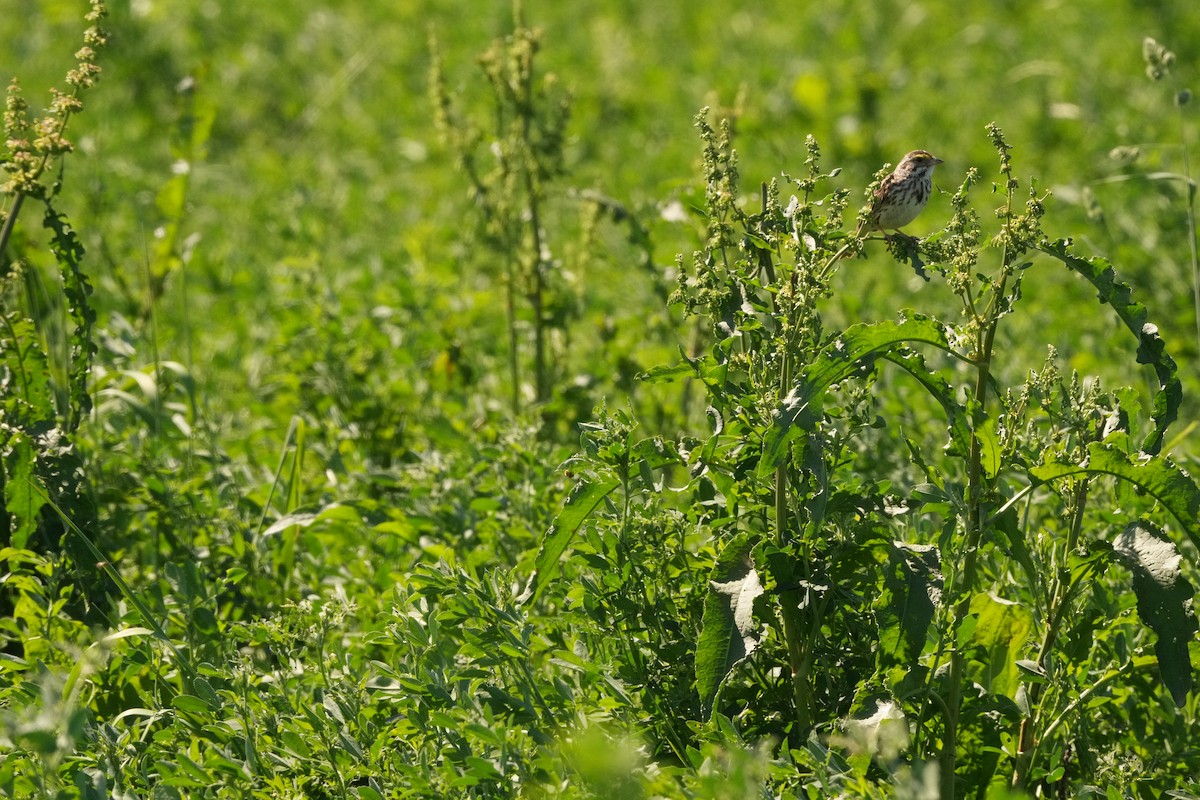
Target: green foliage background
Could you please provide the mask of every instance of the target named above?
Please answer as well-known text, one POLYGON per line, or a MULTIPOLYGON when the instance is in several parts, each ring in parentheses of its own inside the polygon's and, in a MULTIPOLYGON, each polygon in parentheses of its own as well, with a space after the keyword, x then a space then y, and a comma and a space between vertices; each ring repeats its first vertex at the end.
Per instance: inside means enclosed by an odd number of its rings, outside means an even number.
MULTIPOLYGON (((542 68, 555 72, 576 99, 571 128, 572 184, 596 189, 642 210, 686 190, 697 158, 690 116, 702 105, 738 110, 744 174, 767 177, 796 168, 801 142, 811 132, 822 144, 828 165, 844 166, 847 186, 863 185, 878 166, 919 145, 943 155, 938 184, 950 189, 967 168, 990 158, 981 127, 994 119, 1004 126, 1023 167, 1078 216, 1062 215, 1063 234, 1095 238, 1156 310, 1178 305, 1179 347, 1190 335, 1186 252, 1178 187, 1142 182, 1102 182, 1123 172, 1179 171, 1179 125, 1165 87, 1144 79, 1141 37, 1154 35, 1176 51, 1184 78, 1195 62, 1188 15, 1167 2, 1114 8, 1108 3, 1005 3, 967 10, 952 5, 883 3, 690 7, 685 4, 528 3, 528 22, 546 30, 542 68), (1108 157, 1112 147, 1146 145, 1143 162, 1128 168, 1108 157), (1087 187, 1094 191, 1106 224, 1086 224, 1079 198, 1087 187)), ((126 311, 144 304, 145 263, 164 214, 154 201, 172 178, 172 142, 181 139, 179 82, 195 78, 199 102, 214 107, 213 134, 191 177, 185 235, 198 234, 191 263, 193 312, 221 319, 219 330, 190 344, 234 375, 262 356, 244 344, 274 338, 260 323, 284 325, 287 314, 238 312, 238 298, 253 296, 273 312, 307 272, 351 302, 371 292, 390 292, 468 336, 489 288, 452 277, 472 273, 460 232, 465 221, 462 185, 430 131, 427 26, 439 32, 452 85, 477 89, 475 55, 511 26, 511 6, 504 2, 471 5, 359 2, 298 10, 218 3, 116 4, 111 25, 116 36, 93 107, 77 122, 83 153, 69 168, 79 173, 70 215, 91 238, 89 252, 112 262, 111 282, 96 298, 126 311)), ((29 90, 54 82, 74 31, 73 3, 53 3, 40 13, 6 15, 14 50, 3 74, 20 72, 29 90)), ((580 285, 591 304, 636 321, 659 307, 649 292, 625 292, 627 267, 618 259, 607 267, 622 279, 618 296, 604 298, 604 272, 580 285)), ((1101 362, 1109 322, 1052 325, 1057 332, 1075 359, 1101 362)), ((912 291, 906 276, 879 269, 868 294, 842 300, 857 317, 859 306, 891 308, 912 291)), ((656 255, 663 264, 695 246, 688 230, 656 224, 656 255)), ((166 313, 160 315, 160 343, 174 347, 182 335, 166 313)), ((498 339, 478 325, 476 338, 463 338, 473 353, 498 339)), ((216 384, 239 392, 244 380, 216 384)), ((222 381, 224 368, 200 378, 222 381)))
MULTIPOLYGON (((1050 192, 1047 235, 1073 238, 1107 257, 1147 307, 1180 366, 1187 400, 1166 448, 1195 473, 1199 341, 1185 203, 1185 143, 1197 134, 1193 104, 1177 111, 1172 96, 1200 72, 1200 22, 1188 2, 802 2, 524 2, 524 18, 544 32, 538 64, 572 97, 564 177, 554 184, 557 389, 540 421, 508 413, 504 312, 464 179, 434 129, 429 34, 436 34, 448 84, 482 120, 491 112, 475 57, 514 24, 510 3, 463 0, 286 4, 197 0, 112 2, 103 78, 72 128, 59 205, 80 235, 99 313, 94 412, 78 436, 99 518, 91 538, 160 620, 178 652, 157 643, 149 620, 119 599, 103 621, 58 612, 82 590, 56 584, 54 564, 27 566, 10 556, 10 577, 28 569, 42 582, 8 624, 3 700, 10 741, 0 785, 37 796, 138 796, 153 784, 168 796, 505 796, 518 775, 528 796, 753 796, 764 777, 835 773, 855 776, 841 791, 875 792, 881 775, 830 750, 780 755, 752 741, 742 750, 729 720, 702 725, 690 659, 715 544, 653 492, 636 502, 621 533, 585 526, 575 545, 582 559, 547 603, 517 602, 541 540, 567 496, 582 422, 587 453, 618 461, 635 416, 645 436, 703 429, 703 408, 679 390, 634 379, 693 345, 694 330, 665 301, 676 256, 702 246, 703 222, 685 213, 702 199, 693 116, 702 105, 734 120, 745 185, 803 170, 805 135, 814 135, 854 208, 876 169, 919 147, 941 156, 934 198, 911 232, 937 230, 966 171, 995 161, 983 127, 995 119, 1006 131, 1020 175, 1050 192), (1152 83, 1141 59, 1146 35, 1176 51, 1173 77, 1152 83), (623 221, 590 216, 589 195, 617 202, 645 229, 639 241, 623 221), (608 623, 632 632, 623 643, 608 639, 608 623)), ((1153 375, 1129 375, 1131 340, 1088 285, 1064 270, 1030 271, 1024 310, 1002 333, 1012 383, 1057 347, 1064 368, 1146 389, 1153 375)), ((1090 768, 1136 796, 1158 796, 1200 761, 1187 737, 1196 699, 1177 717, 1154 680, 1141 676, 1108 699, 1163 742, 1156 752, 1096 723, 1106 762, 1090 768)), ((33 106, 60 80, 85 12, 78 2, 12 0, 0 16, 0 81, 18 75, 33 106)), ((893 318, 901 307, 952 319, 956 300, 881 253, 843 266, 825 316, 831 326, 893 318)), ((50 311, 38 320, 49 343, 64 337, 50 311)), ((1119 611, 1134 601, 1105 595, 1119 611)))
MULTIPOLYGON (((430 129, 428 28, 439 34, 452 87, 463 87, 485 107, 474 57, 512 24, 510 3, 348 3, 297 10, 222 3, 116 3, 105 78, 76 131, 83 152, 73 162, 68 211, 108 269, 96 273, 97 301, 129 316, 145 313, 147 260, 155 261, 155 231, 169 220, 164 196, 180 155, 193 162, 180 241, 191 236, 187 319, 220 319, 203 337, 181 325, 179 280, 159 299, 158 344, 172 354, 187 348, 211 367, 196 377, 221 394, 257 392, 269 359, 264 353, 295 317, 312 315, 309 280, 361 313, 379 303, 417 317, 405 327, 429 346, 405 348, 417 359, 437 350, 438 338, 455 339, 480 362, 495 342, 492 286, 478 278, 478 258, 461 234, 468 223, 463 184, 430 129), (186 152, 188 98, 179 96, 183 81, 195 81, 196 104, 214 117, 205 153, 186 152)), ((864 3, 714 5, 533 2, 524 7, 529 23, 546 31, 541 68, 555 73, 575 99, 570 130, 570 186, 601 191, 643 213, 688 193, 697 159, 690 117, 702 104, 737 113, 743 174, 767 178, 797 168, 804 135, 817 136, 828 164, 844 168, 845 186, 865 185, 873 170, 919 145, 945 157, 937 182, 948 191, 966 170, 991 158, 981 128, 994 119, 1004 127, 1025 171, 1055 193, 1057 233, 1096 242, 1133 284, 1185 359, 1196 354, 1180 186, 1113 177, 1181 170, 1179 122, 1167 87, 1144 78, 1140 40, 1153 35, 1175 50, 1184 82, 1196 63, 1185 4, 1005 3, 964 10, 952 4, 864 3), (1121 146, 1142 146, 1142 159, 1129 166, 1108 155, 1121 146)), ((662 311, 648 275, 631 274, 626 260, 615 256, 567 264, 592 321, 611 313, 629 341, 643 339, 633 328, 662 311)), ((35 13, 5 15, 11 56, 0 77, 19 71, 29 91, 52 84, 75 31, 74 4, 54 2, 35 13)), ((1047 311, 1037 323, 1083 371, 1103 373, 1112 321, 1062 318, 1047 311)), ((918 287, 897 270, 872 270, 870 282, 858 282, 857 267, 841 303, 850 322, 903 304, 918 287)), ((640 214, 652 229, 659 266, 696 246, 693 231, 640 214)), ((1090 291, 1065 279, 1031 287, 1069 303, 1090 291)), ((923 233, 948 209, 936 200, 923 233)))

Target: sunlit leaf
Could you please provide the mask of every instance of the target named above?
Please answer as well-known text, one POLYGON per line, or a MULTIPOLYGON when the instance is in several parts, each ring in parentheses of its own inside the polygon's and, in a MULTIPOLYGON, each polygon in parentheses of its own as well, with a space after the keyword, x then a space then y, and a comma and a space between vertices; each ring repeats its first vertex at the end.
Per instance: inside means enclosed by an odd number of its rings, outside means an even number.
POLYGON ((537 599, 557 571, 558 562, 576 531, 610 492, 618 487, 620 482, 610 479, 594 480, 585 478, 580 480, 575 486, 543 538, 535 563, 535 568, 528 585, 521 598, 522 602, 537 599))
POLYGON ((6 510, 9 516, 10 542, 14 548, 21 549, 25 547, 30 537, 37 529, 40 512, 45 502, 45 491, 35 469, 37 456, 28 437, 16 431, 9 433, 9 441, 3 459, 3 486, 6 510))
POLYGON ((1023 651, 1033 627, 1033 618, 1029 611, 1017 603, 986 593, 981 593, 972 598, 971 613, 977 617, 973 637, 973 643, 983 648, 981 684, 994 694, 1015 697, 1018 686, 1018 657, 1023 651))
POLYGON ((754 631, 753 604, 764 591, 750 555, 751 545, 749 536, 743 534, 729 543, 721 553, 709 577, 709 590, 705 604, 701 632, 696 649, 696 667, 697 689, 706 712, 710 712, 721 684, 732 668, 755 649, 757 641, 754 631))
POLYGON ((82 265, 84 250, 66 217, 54 209, 47 198, 43 225, 52 232, 51 249, 59 265, 67 309, 73 324, 70 340, 70 362, 69 385, 70 409, 64 424, 68 432, 73 431, 92 408, 91 396, 88 390, 88 381, 96 346, 92 332, 96 319, 96 314, 90 303, 92 287, 82 265))

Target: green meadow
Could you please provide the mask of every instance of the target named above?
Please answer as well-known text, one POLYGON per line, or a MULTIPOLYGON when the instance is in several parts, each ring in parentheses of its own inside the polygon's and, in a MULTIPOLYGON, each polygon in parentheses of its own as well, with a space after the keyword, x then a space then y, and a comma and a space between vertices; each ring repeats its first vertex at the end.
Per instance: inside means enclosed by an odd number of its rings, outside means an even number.
POLYGON ((0 7, 0 78, 8 88, 0 180, 0 795, 17 798, 1185 798, 1200 797, 1194 595, 1200 583, 1200 263, 1196 200, 1200 20, 1189 1, 681 3, 417 0, 285 4, 196 0, 11 0, 0 7), (877 183, 912 149, 939 156, 930 204, 903 233, 863 232, 858 223, 877 183))

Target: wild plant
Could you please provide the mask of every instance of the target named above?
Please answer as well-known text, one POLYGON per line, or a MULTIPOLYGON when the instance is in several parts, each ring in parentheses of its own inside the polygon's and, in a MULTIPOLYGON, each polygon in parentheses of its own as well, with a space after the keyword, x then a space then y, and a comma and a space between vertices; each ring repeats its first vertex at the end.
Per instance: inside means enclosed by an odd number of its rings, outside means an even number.
MULTIPOLYGON (((0 160, 9 178, 0 188, 5 202, 0 214, 0 379, 4 389, 0 404, 0 451, 3 455, 0 477, 7 514, 0 514, 0 542, 19 565, 26 559, 22 551, 39 551, 55 561, 57 555, 67 551, 77 564, 96 561, 60 518, 63 513, 86 529, 96 516, 72 437, 92 407, 88 381, 95 348, 93 333, 95 314, 90 301, 91 285, 83 264, 84 252, 75 231, 56 203, 64 184, 65 157, 74 147, 67 134, 70 121, 83 110, 83 99, 99 78, 98 55, 107 38, 100 24, 107 12, 101 0, 93 0, 86 18, 88 25, 74 65, 65 78, 69 91, 51 90, 50 105, 43 115, 34 119, 17 77, 8 86, 0 160), (44 242, 17 226, 31 212, 41 212, 41 225, 49 234, 44 242), (43 271, 48 249, 59 286, 48 283, 43 271)), ((73 608, 81 612, 88 596, 97 601, 104 585, 94 570, 79 573, 74 592, 65 586, 73 608)))
POLYGON ((809 138, 804 177, 770 182, 749 200, 742 190, 729 126, 713 129, 703 113, 696 119, 703 145, 707 240, 691 259, 681 259, 676 303, 709 323, 709 353, 649 371, 649 381, 698 380, 708 397, 706 435, 627 448, 639 461, 618 471, 590 449, 575 466, 581 481, 544 543, 531 591, 543 592, 576 531, 624 524, 629 486, 621 474, 643 475, 640 492, 662 491, 650 477, 676 462, 688 470, 679 498, 687 516, 711 536, 713 553, 695 651, 695 684, 704 717, 717 721, 733 714, 741 737, 780 736, 794 749, 833 738, 852 724, 903 730, 902 746, 873 754, 885 770, 906 762, 918 779, 938 781, 943 798, 996 783, 1024 789, 1074 786, 1106 748, 1139 747, 1120 735, 1123 711, 1096 698, 1152 669, 1180 708, 1192 690, 1188 646, 1198 630, 1180 560, 1200 541, 1200 489, 1161 449, 1183 399, 1178 370, 1146 312, 1104 259, 1079 255, 1071 241, 1044 234, 1047 194, 1017 179, 1010 147, 995 124, 987 129, 999 163, 994 184, 998 230, 986 236, 970 196, 980 174, 972 168, 950 200, 950 220, 927 239, 888 236, 889 251, 956 297, 962 316, 951 323, 910 308, 896 318, 827 329, 820 310, 836 297, 838 273, 858 273, 891 267, 879 255, 884 239, 845 233, 849 191, 830 187, 838 172, 822 172, 818 144, 809 138), (1028 275, 1059 265, 1084 278, 1130 334, 1131 355, 1154 376, 1147 415, 1135 385, 1106 391, 1086 376, 1062 373, 1054 351, 1036 368, 1010 363, 1030 352, 1001 335, 1003 325, 1040 298, 1022 292, 1028 275), (1140 625, 1124 614, 1136 598, 1140 625))
POLYGON ((549 188, 564 174, 565 128, 570 115, 571 101, 551 73, 539 76, 535 65, 542 33, 523 24, 520 4, 516 4, 514 32, 494 42, 478 59, 492 96, 493 118, 487 125, 474 122, 461 110, 462 101, 447 86, 436 39, 431 40, 434 57, 431 83, 437 126, 469 184, 471 197, 481 223, 480 241, 487 251, 476 254, 484 264, 497 266, 493 277, 503 288, 510 398, 513 413, 523 410, 524 355, 532 338, 532 400, 543 404, 550 396, 554 369, 551 359, 551 333, 565 323, 559 308, 566 296, 555 288, 556 266, 550 224, 554 212, 549 188))

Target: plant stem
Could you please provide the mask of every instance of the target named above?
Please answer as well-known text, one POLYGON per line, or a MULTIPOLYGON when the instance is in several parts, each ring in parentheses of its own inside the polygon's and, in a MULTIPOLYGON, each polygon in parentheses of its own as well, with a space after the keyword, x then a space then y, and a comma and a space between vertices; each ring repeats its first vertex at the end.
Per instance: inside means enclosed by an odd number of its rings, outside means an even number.
POLYGON ((537 402, 541 403, 548 399, 549 393, 545 359, 545 327, 543 310, 544 298, 544 282, 539 208, 533 176, 527 168, 525 177, 532 242, 530 264, 532 283, 530 298, 534 329, 534 353, 535 393, 537 402))
POLYGON ((25 193, 19 191, 14 194, 14 200, 12 208, 8 213, 4 221, 3 227, 0 231, 0 256, 5 252, 25 197, 25 193))
MULTIPOLYGON (((1042 717, 1042 710, 1038 706, 1044 684, 1034 684, 1029 687, 1029 701, 1030 715, 1022 721, 1019 732, 1017 756, 1011 786, 1015 789, 1023 788, 1035 759, 1038 746, 1045 736, 1036 736, 1036 728, 1042 717)), ((1050 621, 1046 628, 1038 654, 1037 663, 1045 673, 1050 653, 1072 600, 1074 587, 1068 572, 1066 580, 1056 577, 1047 611, 1050 615, 1050 621)), ((1085 479, 1076 487, 1071 525, 1063 549, 1063 562, 1055 575, 1060 576, 1067 557, 1075 548, 1081 533, 1089 484, 1085 479)))
MULTIPOLYGON (((522 166, 529 219, 531 249, 530 264, 532 283, 530 299, 532 309, 534 330, 534 352, 535 396, 538 404, 548 399, 549 392, 545 358, 545 325, 543 311, 544 296, 543 251, 538 183, 535 175, 537 168, 532 142, 533 102, 533 69, 525 70, 518 111, 521 115, 522 135, 522 147, 527 150, 522 166)), ((518 28, 520 10, 518 5, 513 11, 518 16, 518 28)))
POLYGON ((802 594, 799 590, 791 590, 781 596, 781 614, 789 660, 795 709, 796 725, 792 739, 792 747, 798 747, 806 740, 812 728, 811 693, 808 686, 809 661, 804 643, 804 632, 799 613, 802 594))
POLYGON ((1095 694, 1123 675, 1142 669, 1152 670, 1157 668, 1157 658, 1153 656, 1138 656, 1129 659, 1119 667, 1106 673, 1094 683, 1080 693, 1078 697, 1067 706, 1047 727, 1043 734, 1043 738, 1050 738, 1070 714, 1074 713, 1077 709, 1088 701, 1095 694))
MULTIPOLYGON (((962 696, 962 686, 965 661, 957 639, 959 631, 969 611, 977 576, 979 551, 984 525, 983 506, 986 487, 982 467, 982 443, 973 423, 968 458, 968 494, 966 532, 961 580, 955 590, 958 596, 949 633, 951 637, 949 681, 949 694, 940 764, 941 800, 954 800, 958 727, 962 696)), ((1011 273, 1010 252, 1006 243, 1001 258, 1001 273, 982 321, 982 337, 976 353, 977 372, 973 396, 978 409, 981 413, 986 405, 995 340, 1008 280, 1011 273)), ((1012 190, 1010 181, 1008 208, 1012 207, 1012 190)))
POLYGON ((516 279, 511 249, 508 250, 506 261, 505 291, 507 332, 509 341, 508 356, 511 390, 511 402, 513 414, 518 416, 520 412, 520 378, 518 346, 519 342, 516 325, 516 290, 515 283, 516 279))
POLYGON ((1189 246, 1193 286, 1194 309, 1196 318, 1197 346, 1200 347, 1200 254, 1198 250, 1195 205, 1196 188, 1190 174, 1190 163, 1186 127, 1183 107, 1177 104, 1180 122, 1180 131, 1185 189, 1187 193, 1187 215, 1189 246))
MULTIPOLYGON (((792 745, 798 748, 807 739, 812 727, 812 695, 809 685, 809 676, 811 669, 811 636, 805 633, 800 603, 811 612, 815 612, 810 585, 802 591, 794 588, 782 593, 780 599, 780 609, 791 675, 796 723, 792 745)), ((774 486, 775 532, 776 545, 785 550, 793 542, 788 530, 788 487, 786 458, 776 466, 774 486)), ((792 373, 791 348, 785 345, 780 357, 779 394, 782 399, 791 389, 792 373)), ((777 289, 777 276, 770 251, 764 248, 756 248, 759 271, 767 280, 770 287, 777 289)), ((792 320, 783 320, 785 304, 780 302, 780 294, 775 294, 773 304, 776 316, 781 323, 784 341, 793 329, 792 320)), ((761 184, 762 219, 766 220, 769 209, 769 197, 768 186, 765 182, 761 184)), ((764 240, 770 240, 764 231, 764 240)))

